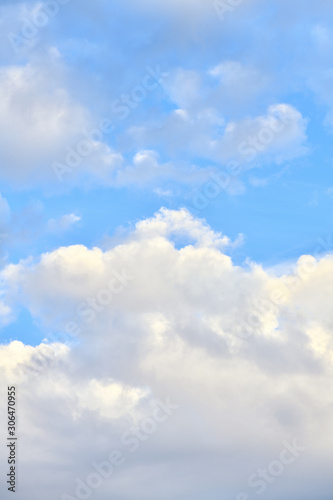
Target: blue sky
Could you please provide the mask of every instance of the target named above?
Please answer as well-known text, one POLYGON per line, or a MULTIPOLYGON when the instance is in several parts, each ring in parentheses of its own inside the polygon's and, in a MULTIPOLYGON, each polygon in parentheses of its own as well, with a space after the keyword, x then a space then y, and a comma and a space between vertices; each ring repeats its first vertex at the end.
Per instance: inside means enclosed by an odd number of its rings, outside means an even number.
MULTIPOLYGON (((83 3, 79 10, 72 0, 44 27, 38 29, 30 43, 11 51, 7 33, 22 33, 24 22, 14 14, 23 4, 2 7, 11 22, 3 33, 2 72, 14 67, 40 75, 40 80, 21 92, 26 96, 41 91, 40 100, 62 88, 74 107, 80 107, 90 130, 106 117, 114 121, 115 131, 106 135, 103 144, 122 156, 129 167, 139 150, 150 150, 157 154, 160 163, 167 163, 163 175, 144 173, 135 180, 131 176, 115 182, 94 178, 93 164, 98 158, 87 158, 92 173, 88 181, 78 176, 74 185, 68 173, 60 186, 50 170, 50 163, 63 159, 67 146, 76 147, 85 129, 75 122, 74 137, 62 138, 54 156, 43 155, 35 160, 39 165, 30 169, 35 172, 33 184, 26 178, 16 185, 17 177, 6 179, 11 171, 24 169, 25 156, 11 159, 10 149, 3 157, 4 180, 2 195, 8 202, 13 219, 23 212, 30 212, 28 241, 3 242, 9 258, 16 262, 21 258, 51 250, 62 244, 82 243, 92 246, 106 235, 111 235, 119 227, 151 215, 162 206, 173 208, 184 206, 191 208, 192 189, 202 189, 208 169, 225 170, 226 161, 236 156, 235 151, 225 154, 195 148, 196 135, 201 129, 196 115, 209 107, 218 117, 213 124, 203 124, 207 137, 218 141, 227 123, 254 119, 264 115, 270 105, 287 104, 302 115, 304 136, 292 138, 283 145, 268 144, 266 155, 258 153, 249 171, 238 176, 234 192, 223 191, 197 214, 206 218, 211 227, 233 237, 239 233, 244 235, 243 254, 268 266, 280 260, 299 257, 305 251, 310 253, 317 238, 330 232, 332 223, 331 202, 331 155, 329 65, 332 40, 327 15, 331 9, 326 5, 325 15, 311 7, 301 12, 294 7, 289 8, 289 20, 283 16, 284 3, 262 6, 260 2, 249 2, 226 14, 223 22, 211 5, 194 7, 184 30, 176 29, 187 14, 186 8, 162 10, 134 3, 130 9, 99 4, 93 11, 83 3), (121 120, 111 109, 113 103, 142 83, 147 67, 160 67, 166 83, 156 87, 121 120), (45 236, 45 222, 73 212, 82 220, 64 234, 45 236), (193 113, 192 119, 195 123, 179 130, 179 141, 171 134, 172 112, 183 107, 193 113), (218 82, 208 74, 214 67, 229 64, 218 82), (257 20, 254 24, 246 21, 248 14, 257 20), (135 127, 145 128, 139 139, 135 127), (198 171, 188 178, 189 167, 198 171), (50 86, 47 81, 46 68, 52 78, 50 86), (182 81, 177 90, 177 75, 182 81), (246 84, 251 80, 249 92, 246 84)), ((32 19, 34 4, 26 3, 27 20, 32 19)), ((38 145, 38 135, 32 137, 38 145)))
MULTIPOLYGON (((295 500, 326 499, 329 447, 317 434, 320 411, 325 425, 329 420, 329 405, 316 399, 319 384, 331 377, 333 319, 330 310, 332 261, 333 237, 333 59, 333 4, 328 0, 169 0, 125 0, 121 2, 101 0, 2 1, 0 8, 0 266, 1 369, 7 375, 20 371, 27 429, 33 431, 31 402, 24 388, 35 371, 35 356, 48 360, 40 384, 33 380, 43 433, 48 431, 44 388, 58 396, 51 404, 60 428, 66 418, 56 412, 56 403, 68 405, 71 431, 78 420, 81 431, 90 436, 96 424, 115 441, 125 421, 149 414, 152 398, 166 393, 181 400, 183 411, 170 432, 171 451, 161 436, 138 456, 138 465, 126 467, 115 484, 99 489, 100 500, 111 494, 124 500, 227 498, 250 500, 251 491, 239 497, 254 460, 255 469, 273 458, 285 438, 306 440, 310 453, 278 487, 267 492, 269 500, 295 500), (124 269, 134 276, 122 293, 103 306, 105 286, 124 269), (189 485, 184 457, 193 446, 193 471, 203 470, 202 478, 189 485), (231 379, 233 391, 248 392, 248 399, 235 404, 224 382, 231 379), (57 338, 72 323, 80 331, 77 340, 57 338), (312 470, 314 481, 291 491, 291 484, 312 470), (154 455, 168 471, 159 490, 154 455), (229 400, 232 408, 224 435, 217 421, 224 414, 229 400), (94 323, 85 322, 94 297, 99 297, 94 323), (78 398, 74 400, 57 385, 60 380, 74 387, 78 398), (264 412, 256 416, 260 382, 263 387, 264 412), (168 368, 170 362, 184 379, 179 387, 168 368), (232 468, 223 451, 224 442, 239 466, 232 468), (151 498, 139 477, 156 485, 151 498), (284 289, 281 303, 272 298, 275 288, 284 289), (260 442, 260 426, 265 426, 267 446, 260 442), (181 472, 178 476, 168 454, 173 454, 181 472), (247 429, 239 437, 233 419, 247 429), (241 337, 243 329, 251 332, 249 344, 241 337), (224 464, 223 481, 219 480, 219 461, 224 464), (122 479, 137 485, 137 489, 122 485, 122 479), (276 375, 278 380, 272 395, 268 393, 276 375), (249 411, 249 422, 242 422, 241 414, 249 411), (303 408, 304 399, 309 398, 311 411, 303 408), (261 443, 254 454, 251 442, 261 443), (197 385, 205 389, 194 396, 197 385), (252 386, 243 387, 244 376, 252 386), (252 317, 260 317, 255 328, 252 317), (323 472, 315 467, 317 458, 323 472)), ((106 443, 83 450, 70 453, 72 476, 57 462, 59 431, 53 430, 54 454, 50 459, 52 473, 38 489, 30 488, 26 500, 42 497, 68 499, 63 491, 74 491, 74 477, 87 473, 92 459, 100 460, 106 443)), ((26 454, 21 458, 26 467, 23 478, 33 471, 26 454)))

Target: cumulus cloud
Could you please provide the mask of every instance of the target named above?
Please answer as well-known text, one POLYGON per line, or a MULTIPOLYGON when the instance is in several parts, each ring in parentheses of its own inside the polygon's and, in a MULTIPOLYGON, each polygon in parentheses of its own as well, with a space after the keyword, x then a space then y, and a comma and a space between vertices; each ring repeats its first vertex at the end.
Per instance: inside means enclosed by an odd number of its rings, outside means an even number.
POLYGON ((16 185, 26 186, 32 183, 53 185, 55 190, 60 188, 58 171, 70 173, 67 179, 69 186, 91 178, 98 183, 104 182, 110 173, 122 160, 121 155, 115 153, 103 141, 104 135, 101 131, 98 138, 90 138, 89 133, 97 127, 88 109, 74 100, 67 88, 62 74, 66 71, 63 67, 59 53, 55 50, 48 50, 49 63, 47 72, 39 60, 24 65, 2 66, 0 73, 0 89, 1 103, 0 107, 1 155, 1 163, 0 176, 16 185), (57 168, 53 165, 63 165, 57 168))
POLYGON ((44 73, 31 65, 23 66, 3 67, 0 74, 0 93, 1 97, 0 118, 2 161, 2 175, 13 179, 32 176, 36 170, 43 168, 45 176, 49 170, 48 160, 58 152, 58 148, 67 143, 73 136, 86 123, 85 110, 71 103, 65 90, 54 86, 51 91, 49 85, 50 81, 44 73))
POLYGON ((161 162, 158 154, 155 150, 140 149, 132 155, 131 159, 125 160, 123 154, 112 149, 108 144, 113 126, 112 119, 94 120, 87 107, 75 101, 66 85, 64 74, 68 71, 64 65, 57 50, 49 51, 48 55, 51 62, 46 73, 41 62, 36 60, 25 65, 3 66, 0 72, 0 133, 1 158, 0 176, 15 186, 41 185, 55 192, 78 186, 85 189, 102 185, 116 187, 137 185, 142 187, 156 185, 165 180, 175 182, 197 184, 207 179, 207 170, 180 161, 174 162, 161 162), (100 125, 107 122, 104 128, 100 125))
MULTIPOLYGON (((196 167, 202 160, 220 164, 238 156, 241 161, 247 162, 247 156, 238 154, 241 143, 261 132, 257 127, 275 124, 270 114, 283 114, 282 107, 286 105, 293 116, 291 125, 285 131, 255 148, 256 163, 279 163, 304 155, 306 139, 306 121, 295 108, 268 94, 274 85, 272 73, 259 61, 243 62, 241 53, 238 61, 228 58, 221 60, 217 54, 213 55, 211 65, 202 69, 177 66, 166 69, 162 83, 163 92, 157 97, 148 96, 147 103, 140 103, 132 112, 127 122, 115 124, 114 130, 89 141, 86 134, 99 127, 100 118, 95 119, 96 109, 108 110, 114 98, 119 98, 127 88, 128 75, 117 69, 117 82, 113 81, 108 90, 92 104, 88 89, 80 88, 80 98, 75 98, 75 82, 69 83, 69 70, 64 63, 66 50, 70 53, 83 42, 75 39, 65 46, 51 45, 46 35, 50 26, 37 32, 25 64, 19 57, 16 64, 4 65, 0 73, 0 93, 3 102, 0 107, 1 161, 0 176, 22 186, 34 183, 46 183, 56 191, 79 185, 84 188, 102 185, 119 187, 137 184, 164 190, 171 188, 164 183, 185 183, 188 177, 193 185, 202 182, 208 174, 208 169, 196 167), (156 98, 158 115, 151 114, 146 104, 156 98), (267 104, 266 112, 258 113, 258 97, 267 104), (43 51, 35 47, 40 37, 46 37, 43 51), (142 126, 140 111, 145 111, 147 126, 142 126), (47 57, 48 71, 42 69, 47 57), (127 158, 130 147, 132 161, 127 158), (163 161, 156 160, 160 153, 163 161), (117 148, 110 146, 115 141, 117 148), (166 101, 169 112, 165 112, 166 101)), ((162 2, 139 2, 128 0, 127 5, 136 13, 150 12, 151 16, 161 16, 165 10, 166 17, 183 23, 182 29, 175 31, 189 33, 196 25, 202 25, 205 32, 221 27, 213 5, 200 0, 193 2, 174 2, 166 8, 162 2)), ((21 26, 23 18, 30 18, 43 7, 42 1, 34 3, 18 2, 13 6, 3 5, 4 18, 16 32, 21 26)), ((260 2, 242 2, 233 14, 235 18, 242 19, 245 11, 257 8, 260 2)), ((65 25, 71 22, 72 10, 69 6, 60 13, 65 25)), ((135 86, 142 81, 142 66, 130 65, 137 81, 135 86)), ((323 38, 324 28, 318 26, 312 30, 314 39, 323 38)), ((92 24, 106 10, 106 3, 100 2, 97 17, 93 17, 92 24)), ((91 11, 85 2, 80 15, 85 16, 91 11)), ((103 48, 95 44, 94 57, 103 48)), ((167 51, 171 44, 158 43, 167 51)))
MULTIPOLYGON (((278 274, 252 262, 237 267, 232 260, 233 248, 242 242, 241 235, 234 242, 185 210, 160 210, 152 217, 141 220, 116 244, 91 247, 80 244, 56 248, 40 238, 28 248, 34 256, 17 261, 24 249, 14 249, 15 259, 0 272, 0 325, 18 327, 14 321, 23 309, 40 334, 41 344, 33 346, 14 341, 0 347, 0 375, 4 385, 18 386, 19 463, 18 492, 25 499, 74 500, 79 478, 83 481, 116 449, 126 457, 109 480, 103 480, 94 495, 101 500, 173 500, 226 498, 244 500, 256 498, 256 490, 247 484, 249 476, 278 457, 284 442, 296 440, 305 449, 301 456, 266 487, 265 499, 324 500, 331 489, 332 423, 333 316, 331 307, 333 255, 302 256, 291 270, 282 264, 278 274), (169 398, 179 409, 151 432, 151 420, 157 400, 166 402, 169 398), (135 454, 122 438, 141 431, 135 454)), ((332 125, 331 69, 332 35, 328 22, 333 6, 329 0, 311 2, 282 0, 274 5, 274 16, 266 15, 264 0, 235 1, 222 22, 211 0, 124 0, 115 10, 107 0, 94 3, 82 0, 78 10, 70 1, 59 17, 38 32, 18 54, 12 49, 7 32, 21 33, 23 19, 35 15, 46 3, 3 0, 0 10, 2 20, 0 86, 0 177, 7 183, 24 187, 46 185, 56 189, 136 186, 152 188, 156 194, 170 197, 185 186, 204 182, 229 160, 246 168, 289 162, 307 153, 307 113, 312 110, 294 95, 311 89, 318 100, 326 106, 326 124, 332 125), (111 115, 110 104, 142 83, 145 64, 161 64, 163 76, 158 90, 125 110, 128 116, 101 134, 99 115, 111 115)), ((44 230, 47 236, 64 233, 80 221, 73 206, 57 219, 40 208, 10 210, 7 201, 0 196, 0 233, 15 223, 17 239, 28 241, 44 230)), ((229 180, 229 192, 243 189, 240 181, 229 180)), ((262 180, 252 177, 252 185, 266 184, 266 172, 262 180)), ((2 405, 0 421, 6 421, 6 411, 2 405)), ((0 456, 4 464, 6 449, 2 446, 0 456)))
POLYGON ((269 106, 265 114, 255 115, 249 106, 246 113, 246 105, 267 86, 268 77, 254 67, 244 65, 236 61, 225 61, 209 70, 203 75, 191 70, 179 69, 164 77, 163 86, 170 100, 175 106, 166 117, 162 118, 158 126, 143 125, 130 128, 129 135, 140 144, 150 144, 155 147, 165 147, 171 157, 190 155, 221 164, 236 160, 242 164, 247 164, 251 167, 261 163, 281 163, 304 155, 307 151, 306 143, 307 139, 306 131, 307 121, 294 106, 284 103, 279 103, 269 106))
POLYGON ((46 462, 51 473, 46 472, 47 482, 36 482, 27 491, 27 500, 41 496, 48 484, 50 500, 59 498, 64 491, 74 495, 77 476, 83 479, 93 471, 92 461, 102 462, 112 449, 120 449, 127 459, 109 481, 104 481, 97 491, 100 499, 116 495, 125 499, 158 497, 179 500, 187 496, 199 500, 205 494, 236 497, 247 485, 249 475, 275 458, 282 448, 282 441, 296 439, 306 450, 296 463, 288 468, 278 486, 269 485, 265 498, 273 499, 292 490, 295 499, 309 498, 307 492, 325 488, 332 440, 324 430, 330 428, 332 397, 327 381, 332 375, 333 364, 331 285, 327 278, 333 274, 333 256, 314 257, 302 256, 293 271, 278 277, 254 263, 247 267, 235 266, 227 253, 231 243, 228 238, 213 231, 204 221, 196 219, 185 210, 173 211, 162 209, 152 218, 140 221, 122 242, 107 250, 77 246, 63 247, 34 259, 7 266, 2 274, 7 308, 25 307, 30 311, 46 339, 40 346, 32 347, 15 342, 0 348, 2 378, 10 384, 20 383, 21 482, 26 482, 31 471, 46 462), (155 400, 168 397, 179 407, 176 413, 152 435, 145 435, 136 453, 131 454, 120 438, 142 418, 150 417, 155 400), (75 334, 72 342, 56 342, 57 333, 65 331, 68 323, 75 334), (82 304, 95 312, 88 322, 82 304), (32 457, 29 443, 35 439, 32 457), (105 296, 106 289, 114 293, 105 296))

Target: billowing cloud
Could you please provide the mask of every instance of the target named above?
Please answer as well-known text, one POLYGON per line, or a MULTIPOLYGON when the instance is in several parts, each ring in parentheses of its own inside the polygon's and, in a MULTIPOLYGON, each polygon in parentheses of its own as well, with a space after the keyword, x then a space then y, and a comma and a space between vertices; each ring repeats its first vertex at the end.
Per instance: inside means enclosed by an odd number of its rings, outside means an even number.
POLYGON ((255 263, 246 268, 234 265, 228 253, 231 243, 225 236, 215 233, 204 221, 196 219, 185 210, 171 211, 163 209, 152 218, 140 221, 121 243, 107 250, 79 246, 62 247, 35 260, 28 260, 6 267, 2 274, 7 306, 14 312, 17 307, 27 307, 47 339, 35 348, 15 342, 0 348, 2 378, 11 385, 17 383, 20 388, 20 431, 21 483, 26 483, 31 472, 47 463, 46 482, 36 482, 27 489, 26 499, 31 500, 49 490, 49 499, 75 497, 79 478, 83 481, 96 470, 93 464, 104 462, 112 450, 120 450, 124 459, 109 480, 102 480, 96 493, 103 500, 115 494, 125 499, 142 498, 180 499, 187 496, 199 500, 204 495, 236 497, 242 492, 252 498, 257 491, 248 478, 282 454, 286 444, 302 449, 291 465, 286 465, 281 479, 266 484, 266 498, 273 499, 293 490, 293 498, 300 500, 326 488, 332 443, 328 431, 331 420, 332 395, 327 380, 332 377, 333 361, 331 290, 329 278, 333 273, 333 258, 329 255, 318 258, 303 255, 292 272, 276 276, 255 263), (168 399, 177 409, 162 425, 151 419, 157 400, 164 402, 168 399), (138 425, 148 430, 130 442, 126 440, 138 425), (34 442, 34 452, 30 451, 31 438, 34 442))
MULTIPOLYGON (((326 500, 331 492, 333 336, 332 289, 333 261, 330 243, 321 242, 295 263, 281 263, 270 269, 249 259, 243 262, 234 248, 243 242, 237 231, 245 232, 252 253, 273 261, 272 251, 294 254, 329 220, 332 185, 329 178, 330 142, 323 125, 332 126, 332 1, 279 0, 125 0, 119 2, 80 0, 3 0, 0 9, 0 177, 3 186, 0 198, 0 250, 0 324, 4 338, 0 350, 0 375, 4 388, 16 385, 18 398, 18 498, 60 500, 116 499, 127 500, 254 500, 260 492, 266 500, 326 500), (173 208, 188 202, 192 210, 206 210, 212 227, 186 210, 161 209, 152 216, 158 202, 153 194, 166 197, 173 208), (254 198, 252 186, 240 201, 223 192, 242 193, 250 169, 250 184, 264 188, 254 198), (109 240, 105 232, 136 217, 136 224, 109 240), (289 181, 268 185, 283 172, 290 174, 289 181), (317 205, 303 207, 310 197, 308 191, 315 192, 317 205), (234 240, 213 228, 223 228, 224 220, 234 240), (146 190, 133 196, 125 188, 146 190), (316 156, 302 161, 309 150, 316 156), (25 342, 11 341, 18 333, 25 342)), ((6 429, 7 409, 1 404, 2 431, 6 429)), ((0 447, 0 463, 6 464, 7 448, 0 447)))

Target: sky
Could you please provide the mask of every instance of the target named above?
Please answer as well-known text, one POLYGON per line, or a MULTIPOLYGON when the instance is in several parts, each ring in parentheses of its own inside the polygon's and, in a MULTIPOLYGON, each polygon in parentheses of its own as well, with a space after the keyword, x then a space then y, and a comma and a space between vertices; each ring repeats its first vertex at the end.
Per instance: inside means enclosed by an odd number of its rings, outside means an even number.
MULTIPOLYGON (((51 0, 31 1, 1 0, 0 11, 0 370, 3 403, 9 386, 17 386, 18 416, 17 498, 125 500, 256 500, 328 500, 331 496, 332 417, 333 333, 332 297, 333 201, 333 3, 329 0, 122 0, 51 0)), ((11 498, 4 482, 8 467, 6 446, 0 445, 1 498, 11 498)), ((0 434, 5 435, 7 407, 0 405, 0 434)))

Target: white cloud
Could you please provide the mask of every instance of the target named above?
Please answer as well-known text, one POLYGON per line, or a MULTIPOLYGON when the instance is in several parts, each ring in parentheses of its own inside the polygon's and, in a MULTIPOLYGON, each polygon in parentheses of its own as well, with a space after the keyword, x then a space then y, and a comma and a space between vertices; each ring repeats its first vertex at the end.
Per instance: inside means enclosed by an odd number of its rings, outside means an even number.
POLYGON ((216 142, 216 146, 221 156, 232 158, 236 158, 240 161, 244 162, 259 161, 270 161, 278 164, 305 154, 308 150, 304 145, 307 139, 306 132, 307 120, 303 118, 300 112, 292 106, 285 104, 277 104, 269 107, 265 115, 229 123, 225 129, 225 133, 220 143, 216 142))
MULTIPOLYGON (((23 307, 31 313, 35 325, 48 340, 34 348, 15 341, 0 348, 0 375, 4 385, 16 383, 19 390, 19 487, 25 500, 43 498, 59 500, 64 492, 74 493, 76 479, 92 472, 92 461, 102 462, 112 449, 122 448, 121 435, 150 413, 154 399, 168 396, 180 406, 179 412, 154 434, 141 443, 137 454, 129 454, 124 466, 94 494, 101 500, 168 500, 234 498, 245 488, 248 475, 277 456, 283 440, 296 438, 307 447, 303 457, 268 489, 264 498, 326 499, 330 484, 332 445, 331 429, 333 340, 332 290, 333 258, 304 256, 293 270, 283 270, 278 278, 258 265, 236 266, 228 254, 241 242, 241 236, 234 243, 185 211, 160 210, 155 216, 138 222, 133 230, 116 246, 88 248, 83 245, 64 247, 6 266, 1 276, 0 325, 8 324, 23 307), (94 301, 114 278, 114 272, 133 276, 128 285, 97 311, 91 324, 77 309, 80 304, 94 301), (82 333, 67 345, 53 341, 69 322, 77 323, 82 333)), ((156 194, 169 196, 175 187, 161 182, 167 180, 187 185, 205 181, 213 163, 219 165, 234 159, 245 165, 286 162, 305 154, 307 122, 298 109, 284 101, 286 95, 308 84, 328 109, 328 123, 332 122, 331 70, 321 68, 320 59, 331 55, 331 31, 323 24, 312 25, 318 14, 332 10, 328 2, 278 2, 274 16, 264 16, 263 0, 243 0, 221 24, 212 3, 205 0, 126 0, 122 6, 127 15, 111 19, 103 1, 96 4, 82 0, 79 11, 70 4, 56 30, 41 30, 29 47, 35 51, 27 64, 25 51, 10 65, 0 69, 0 176, 22 186, 44 183, 63 190, 68 186, 152 186, 156 194), (168 64, 186 59, 187 68, 173 69, 163 83, 169 103, 154 96, 123 125, 138 142, 128 141, 127 155, 113 150, 104 140, 91 140, 91 154, 73 162, 77 164, 59 184, 51 166, 54 161, 65 163, 69 148, 76 150, 84 136, 83 132, 98 127, 89 109, 99 111, 112 101, 114 88, 126 92, 126 82, 141 82, 142 61, 158 59, 168 64), (70 76, 61 59, 60 49, 44 47, 60 35, 72 64, 70 76), (84 65, 93 52, 89 92, 75 83, 89 76, 84 65), (310 64, 286 56, 286 52, 299 44, 310 64), (309 35, 318 53, 318 67, 310 57, 309 35), (98 31, 104 41, 97 43, 80 38, 98 31), (68 33, 81 22, 84 16, 86 31, 76 31, 68 41, 68 33), (120 64, 129 44, 140 48, 127 52, 124 73, 120 64), (217 61, 222 54, 237 54, 238 60, 217 61), (89 102, 96 86, 102 91, 89 102), (302 37, 300 27, 306 26, 307 37, 302 37), (194 50, 197 66, 188 70, 193 60, 194 50), (199 51, 204 39, 208 50, 199 51), (111 20, 118 29, 110 29, 111 20)), ((19 10, 4 1, 0 54, 8 58, 7 29, 20 30, 21 16, 41 4, 18 2, 19 10)), ((71 213, 47 222, 47 232, 70 230, 80 219, 71 213)), ((0 197, 0 213, 6 230, 11 216, 7 201, 0 197)), ((29 213, 23 228, 31 234, 29 213)), ((1 462, 5 463, 5 447, 0 450, 1 462)), ((5 421, 5 410, 2 406, 0 420, 5 421)), ((252 178, 253 185, 267 181, 252 178)))
POLYGON ((52 191, 65 190, 78 185, 84 189, 102 185, 119 187, 125 185, 149 186, 166 180, 183 183, 198 183, 207 179, 207 171, 191 165, 168 162, 160 163, 156 150, 140 149, 133 155, 132 161, 125 161, 122 154, 112 150, 107 143, 112 125, 102 130, 100 126, 103 120, 93 122, 93 118, 87 108, 74 100, 66 86, 65 77, 67 71, 58 53, 49 48, 48 54, 51 61, 46 72, 40 60, 23 66, 4 66, 0 71, 0 133, 1 159, 0 176, 17 186, 43 185, 52 191))
POLYGON ((0 111, 0 120, 2 160, 2 176, 13 180, 39 176, 43 178, 50 177, 51 170, 49 164, 50 159, 57 155, 60 149, 70 142, 87 123, 86 111, 81 107, 71 103, 68 95, 65 89, 56 86, 55 82, 51 84, 54 75, 51 70, 48 75, 39 68, 28 65, 24 66, 3 67, 0 72, 0 94, 1 98, 0 111))
POLYGON ((133 126, 129 130, 129 135, 139 145, 148 144, 165 148, 171 158, 190 155, 221 164, 235 159, 242 164, 247 164, 251 167, 262 162, 278 164, 304 155, 307 151, 306 145, 307 137, 306 133, 307 121, 296 108, 288 104, 280 103, 269 106, 266 113, 262 115, 255 115, 250 103, 265 90, 268 83, 268 77, 256 68, 233 61, 226 61, 210 69, 205 76, 194 71, 179 69, 164 77, 162 84, 169 98, 177 107, 157 124, 152 125, 133 126))
MULTIPOLYGON (((144 416, 149 416, 154 399, 169 396, 180 408, 175 416, 145 442, 108 483, 104 481, 97 493, 102 500, 118 494, 125 499, 162 497, 180 500, 186 493, 199 500, 202 491, 210 490, 231 497, 243 488, 250 473, 274 458, 280 449, 282 441, 296 439, 306 447, 305 457, 283 477, 281 494, 285 495, 296 480, 299 495, 314 484, 330 466, 330 450, 333 444, 328 432, 331 422, 332 395, 327 381, 333 370, 332 314, 330 277, 333 273, 333 257, 302 257, 293 272, 276 277, 255 264, 246 269, 235 266, 225 252, 231 242, 185 211, 160 210, 153 218, 140 221, 122 243, 105 251, 78 246, 64 247, 44 255, 37 261, 26 261, 7 267, 2 274, 6 289, 6 306, 28 308, 45 333, 60 331, 68 321, 75 321, 83 330, 71 347, 60 344, 43 344, 34 348, 15 342, 0 349, 2 381, 20 386, 20 480, 25 481, 31 472, 47 461, 53 473, 46 478, 52 500, 75 490, 75 478, 90 474, 92 461, 102 462, 112 449, 123 449, 120 436, 144 416), (115 270, 134 277, 88 324, 76 311, 77 305, 105 288, 115 270), (186 480, 188 467, 194 474, 191 484, 186 480), (32 438, 35 444, 32 456, 29 443, 32 438)), ((43 483, 37 482, 27 490, 26 500, 31 500, 45 491, 43 483)), ((273 490, 267 490, 267 498, 275 498, 273 490)))
POLYGON ((71 214, 67 214, 62 216, 58 219, 50 219, 47 223, 47 231, 53 233, 64 232, 72 228, 73 224, 74 225, 82 219, 78 216, 72 213, 71 214))
POLYGON ((208 74, 214 77, 212 84, 214 83, 212 95, 209 98, 226 113, 230 114, 230 111, 236 112, 242 110, 259 97, 263 98, 262 96, 271 83, 268 75, 255 67, 243 64, 238 61, 226 60, 211 69, 208 74))
POLYGON ((122 156, 115 153, 103 142, 104 134, 99 131, 102 140, 88 140, 87 135, 97 127, 90 113, 84 106, 76 102, 67 90, 64 75, 67 71, 57 53, 51 48, 48 52, 49 62, 46 72, 41 61, 35 61, 24 66, 3 66, 0 72, 0 129, 1 161, 0 176, 14 184, 25 186, 32 184, 47 184, 57 190, 65 187, 60 183, 53 166, 56 161, 66 166, 66 185, 104 183, 112 171, 122 163, 122 156))

